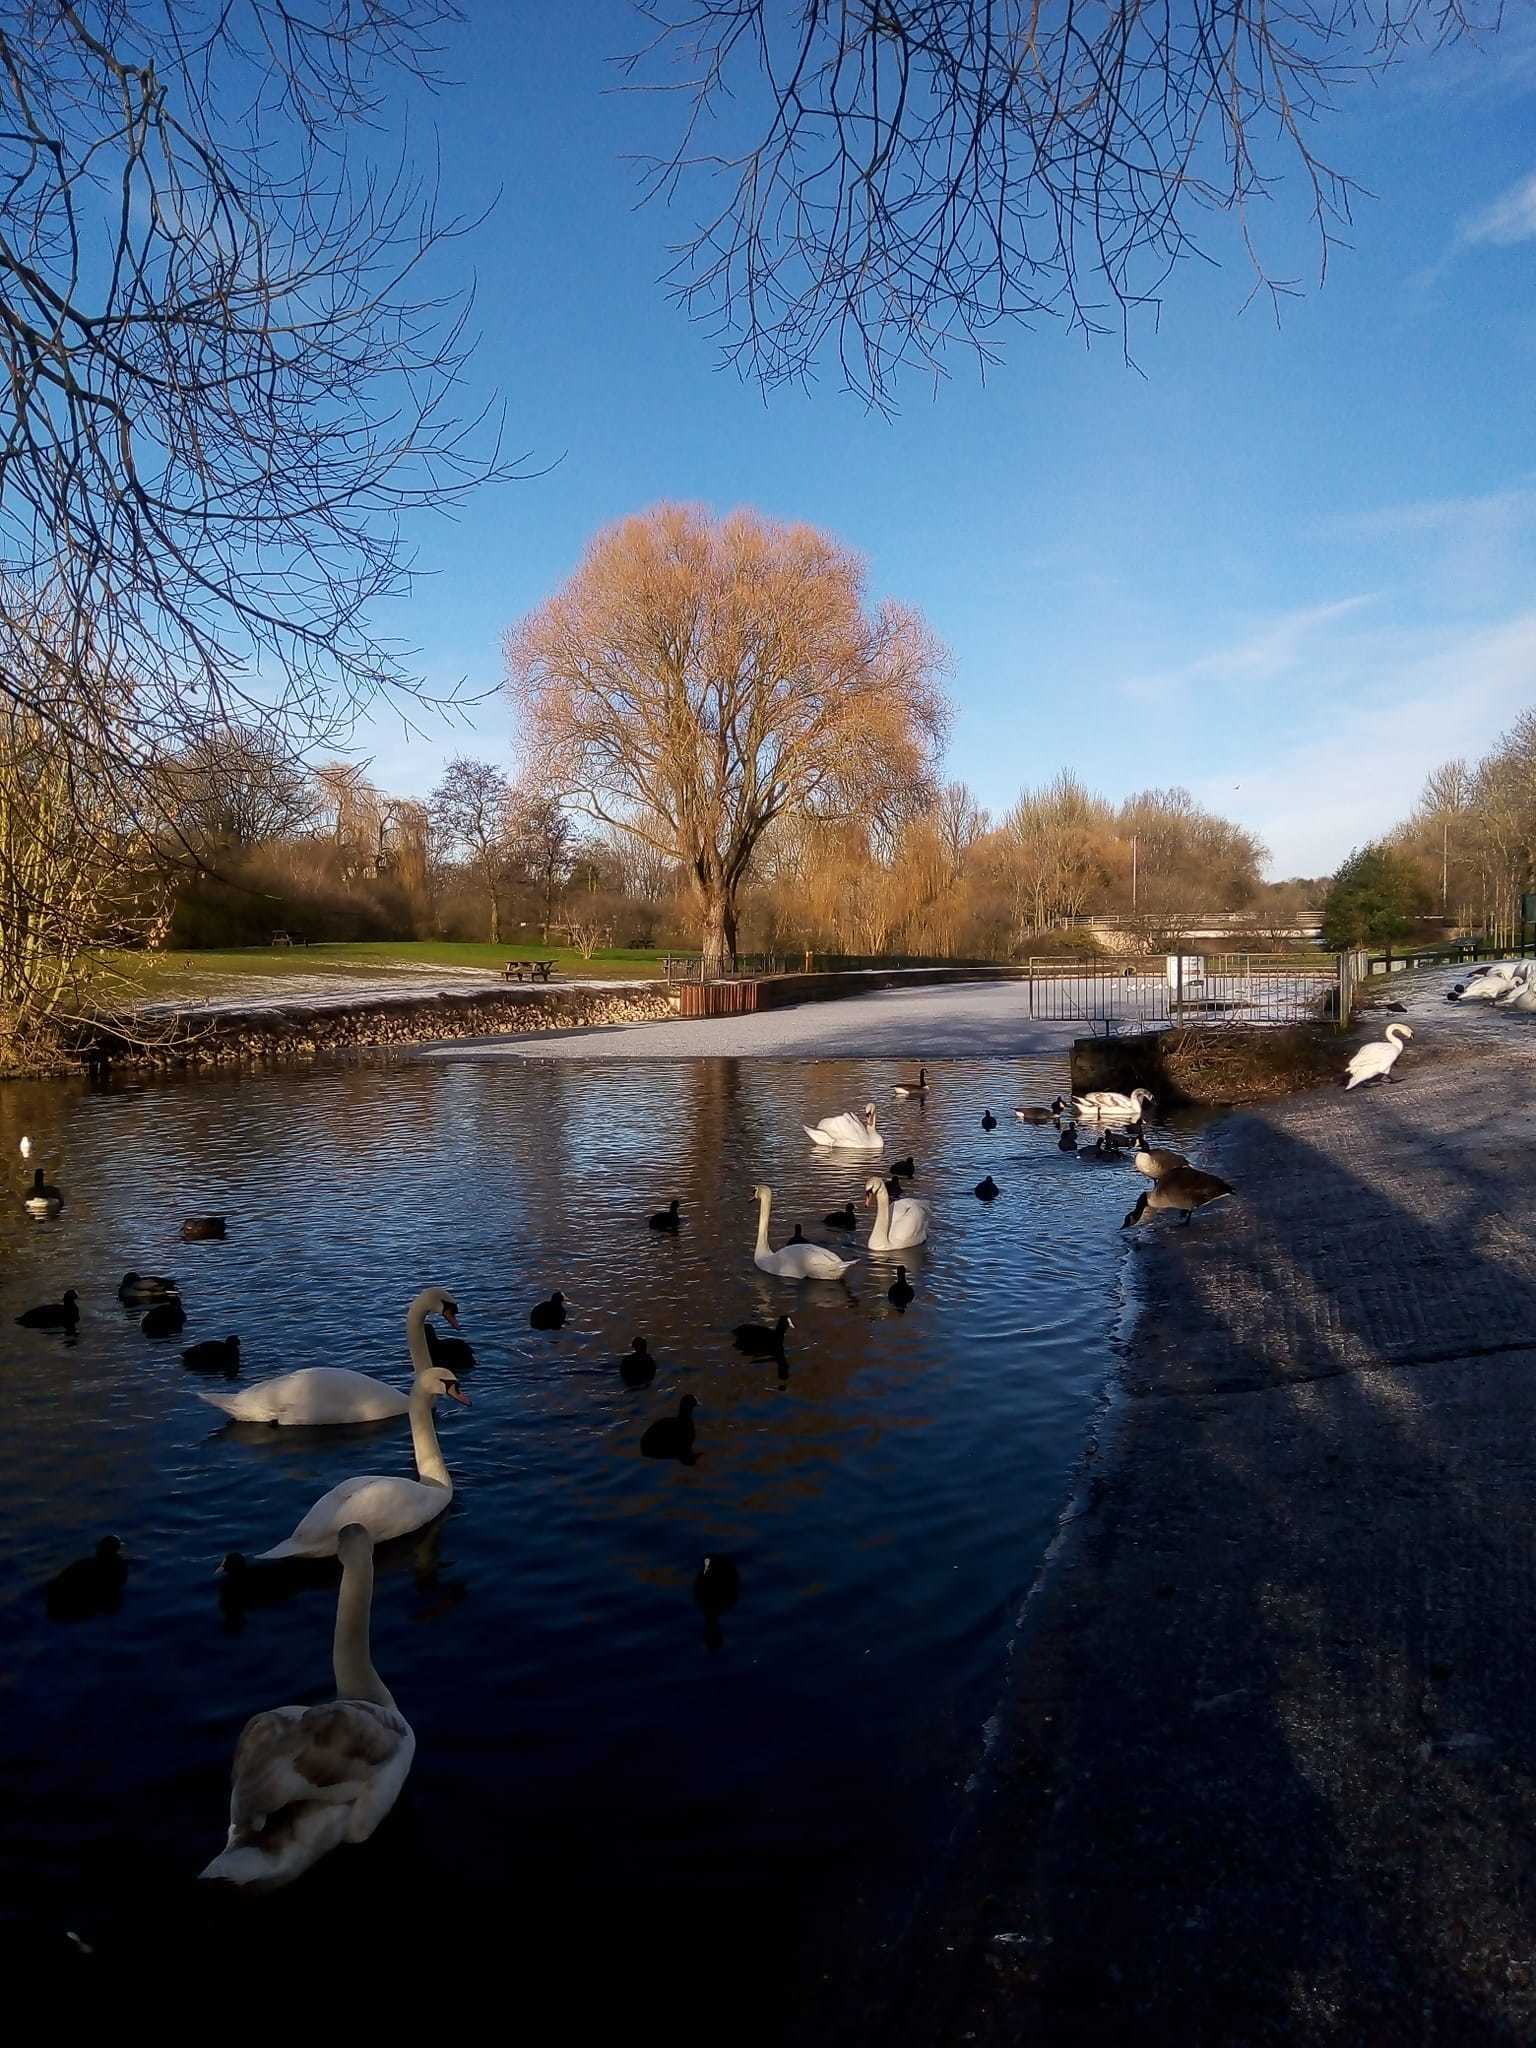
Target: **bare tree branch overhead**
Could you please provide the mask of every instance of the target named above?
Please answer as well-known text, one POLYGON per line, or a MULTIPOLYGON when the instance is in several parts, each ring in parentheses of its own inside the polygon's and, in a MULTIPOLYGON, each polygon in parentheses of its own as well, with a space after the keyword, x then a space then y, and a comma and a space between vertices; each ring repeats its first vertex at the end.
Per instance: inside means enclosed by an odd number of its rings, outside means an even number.
POLYGON ((65 667, 113 692, 114 747, 128 767, 253 715, 294 751, 330 736, 381 692, 409 702, 420 692, 405 649, 380 636, 377 601, 406 588, 411 564, 401 521, 416 509, 453 504, 471 484, 508 471, 482 418, 458 415, 455 394, 466 359, 468 295, 451 290, 435 257, 466 225, 438 214, 431 182, 374 127, 410 83, 430 82, 440 34, 459 19, 453 0, 0 0, 0 341, 7 386, 0 438, 0 568, 26 599, 12 638, 35 616, 52 621, 50 643, 0 671, 0 689, 46 722, 64 717, 59 691, 34 685, 65 667))
POLYGON ((1294 282, 1269 275, 1254 227, 1256 204, 1299 188, 1314 222, 1321 265, 1350 214, 1353 183, 1321 155, 1320 131, 1340 92, 1378 72, 1409 48, 1500 25, 1502 0, 1281 0, 1110 0, 1088 9, 1077 0, 638 0, 654 34, 625 64, 634 83, 677 95, 676 148, 645 165, 645 193, 693 206, 698 225, 676 251, 670 278, 688 309, 712 323, 729 361, 767 386, 808 377, 830 356, 852 388, 887 408, 902 370, 940 371, 953 344, 993 361, 1007 326, 1055 316, 1088 333, 1116 331, 1128 349, 1130 315, 1151 303, 1212 214, 1236 214, 1261 289, 1283 294, 1294 282))

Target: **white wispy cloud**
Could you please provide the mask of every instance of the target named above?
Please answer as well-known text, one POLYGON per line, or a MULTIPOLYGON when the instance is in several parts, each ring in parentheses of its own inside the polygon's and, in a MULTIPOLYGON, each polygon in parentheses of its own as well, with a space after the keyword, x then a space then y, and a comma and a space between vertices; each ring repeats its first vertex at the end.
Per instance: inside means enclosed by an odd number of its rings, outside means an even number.
POLYGON ((1126 679, 1121 685, 1122 695, 1134 702, 1167 702, 1170 696, 1184 696, 1201 685, 1262 685, 1275 683, 1296 670, 1304 654, 1317 639, 1375 602, 1371 594, 1360 594, 1286 612, 1256 624, 1248 633, 1222 647, 1173 668, 1126 679))
POLYGON ((1413 807, 1429 769, 1454 755, 1478 756, 1536 697, 1536 610, 1503 621, 1430 634, 1404 627, 1311 645, 1308 669, 1332 708, 1320 733, 1313 727, 1292 745, 1268 743, 1262 755, 1238 756, 1228 771, 1193 785, 1200 799, 1252 826, 1271 848, 1274 875, 1329 873, 1348 850, 1386 831, 1413 807))
POLYGON ((1486 206, 1464 220, 1460 230, 1460 240, 1467 245, 1511 246, 1536 238, 1536 172, 1532 172, 1511 186, 1486 206))
POLYGON ((1324 538, 1385 539, 1416 535, 1438 538, 1512 533, 1536 526, 1536 485, 1523 484, 1482 494, 1407 501, 1326 520, 1315 530, 1324 538))

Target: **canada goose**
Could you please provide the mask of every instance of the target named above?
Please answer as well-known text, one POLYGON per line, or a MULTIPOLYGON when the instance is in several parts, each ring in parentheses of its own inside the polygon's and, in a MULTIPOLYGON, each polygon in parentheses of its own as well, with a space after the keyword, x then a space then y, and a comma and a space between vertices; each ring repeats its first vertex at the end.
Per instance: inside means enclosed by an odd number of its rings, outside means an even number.
POLYGON ((894 1088, 893 1093, 899 1097, 922 1097, 927 1091, 926 1068, 921 1066, 916 1080, 898 1084, 894 1088))
POLYGON ((159 1337, 176 1334, 184 1328, 186 1319, 180 1297, 173 1295, 151 1305, 141 1319, 140 1327, 143 1334, 150 1337, 159 1337))
POLYGON ((1153 1180, 1160 1179, 1164 1173, 1190 1165, 1187 1157, 1171 1149, 1158 1147, 1138 1147, 1133 1157, 1133 1162, 1138 1172, 1153 1180))
POLYGON ((690 1463, 694 1455, 695 1427, 694 1414, 700 1404, 695 1396, 690 1393, 681 1398, 676 1415, 659 1418, 648 1425, 641 1438, 640 1449, 644 1456, 659 1459, 675 1459, 690 1463))
POLYGON ((774 1326, 746 1322, 735 1327, 732 1340, 738 1350, 749 1356, 783 1358, 785 1333, 794 1327, 792 1318, 782 1314, 774 1326))
POLYGON ((62 1209, 64 1199, 61 1190, 46 1182, 43 1168, 39 1167, 34 1170, 33 1184, 24 1199, 23 1205, 30 1214, 37 1216, 55 1214, 62 1209))
POLYGON ((915 1178, 915 1163, 912 1155, 908 1155, 903 1158, 891 1163, 889 1171, 892 1178, 915 1178))
POLYGON ((1053 1121, 1071 1106, 1059 1095, 1049 1107, 1033 1106, 1019 1106, 1015 1108, 1014 1113, 1017 1119, 1024 1122, 1041 1124, 1053 1121))
POLYGON ((1390 1081, 1394 1078, 1391 1071, 1401 1052, 1405 1041, 1414 1035, 1410 1026, 1394 1023, 1387 1027, 1383 1039, 1371 1042, 1359 1049, 1348 1063, 1347 1072, 1349 1077, 1344 1084, 1346 1092, 1371 1079, 1379 1077, 1390 1081))
POLYGON ((125 1274, 118 1290, 118 1299, 125 1305, 135 1305, 159 1300, 177 1292, 177 1282, 166 1276, 144 1275, 131 1272, 125 1274))
POLYGON ((991 1202, 999 1196, 1001 1190, 989 1174, 980 1182, 976 1186, 974 1191, 977 1198, 984 1202, 991 1202))
POLYGON ((621 1376, 627 1386, 638 1388, 650 1384, 656 1373, 656 1362, 648 1350, 647 1340, 641 1335, 633 1339, 630 1351, 622 1356, 618 1363, 621 1376))
POLYGON ((915 1291, 907 1281, 907 1267, 899 1264, 896 1269, 897 1275, 896 1280, 888 1290, 888 1298, 895 1307, 904 1311, 906 1307, 915 1297, 915 1291))
POLYGON ((981 1125, 984 1130, 990 1131, 996 1128, 997 1120, 989 1109, 984 1111, 981 1120, 981 1125))
POLYGON ((223 1239, 226 1235, 226 1219, 221 1214, 186 1218, 181 1227, 180 1235, 184 1241, 223 1239))
POLYGON ((1187 1226, 1193 1212, 1233 1193, 1231 1186, 1215 1176, 1191 1167, 1185 1166, 1168 1170, 1154 1181, 1151 1187, 1140 1194, 1134 1207, 1124 1220, 1122 1228, 1130 1228, 1142 1222, 1147 1212, 1167 1210, 1181 1213, 1187 1226))
POLYGON ((123 1543, 115 1534, 101 1538, 91 1556, 73 1561, 48 1581, 44 1590, 48 1614, 56 1619, 71 1619, 116 1609, 127 1575, 123 1543))
POLYGON ((454 1372, 473 1369, 479 1362, 469 1341, 461 1336, 444 1336, 432 1322, 424 1320, 422 1327, 428 1356, 432 1364, 454 1372))
POLYGON ((663 1232, 677 1232, 680 1227, 680 1200, 673 1198, 666 1209, 651 1214, 648 1220, 648 1226, 653 1230, 663 1232))
POLYGON ((827 1213, 823 1222, 829 1227, 847 1230, 855 1229, 857 1218, 852 1204, 850 1201, 842 1210, 827 1213))
POLYGON ((233 1378, 240 1370, 240 1342, 237 1336, 231 1335, 223 1340, 206 1340, 183 1350, 181 1356, 184 1366, 195 1371, 222 1371, 233 1378))
POLYGON ((34 1329, 61 1329, 73 1333, 79 1321, 78 1299, 76 1289, 67 1289, 59 1302, 41 1304, 23 1312, 14 1319, 17 1326, 34 1329))
POLYGON ((1069 1121, 1063 1128, 1058 1139, 1058 1149, 1064 1151, 1074 1151, 1078 1150, 1076 1124, 1069 1121))
POLYGON ((528 1321, 531 1328, 539 1330, 557 1330, 563 1327, 566 1317, 565 1299, 561 1291, 555 1290, 547 1301, 538 1302, 529 1313, 528 1321))

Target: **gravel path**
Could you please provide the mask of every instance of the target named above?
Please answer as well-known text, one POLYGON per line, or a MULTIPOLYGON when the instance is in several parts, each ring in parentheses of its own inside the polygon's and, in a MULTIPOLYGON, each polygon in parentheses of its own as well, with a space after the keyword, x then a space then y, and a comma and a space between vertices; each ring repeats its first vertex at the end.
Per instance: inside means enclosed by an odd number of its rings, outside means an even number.
POLYGON ((469 1040, 429 1050, 427 1057, 577 1058, 820 1057, 910 1056, 914 1061, 944 1057, 1015 1056, 1062 1050, 1091 1027, 1080 1021, 1042 1021, 1029 1018, 1027 986, 1013 982, 939 985, 895 990, 731 1018, 664 1022, 490 1040, 469 1040))
POLYGON ((915 2043, 1358 2044, 1518 2043, 1536 2040, 1536 1120, 1536 1017, 1494 1017, 1444 1006, 1442 973, 1392 991, 1421 1022, 1396 1084, 1298 1097, 1217 1126, 1200 1160, 1233 1181, 1240 1196, 1185 1227, 1160 1223, 1125 1239, 1136 1317, 1103 1446, 1020 1633, 1001 1765, 977 1811, 978 1841, 958 1865, 899 2038, 915 2043))

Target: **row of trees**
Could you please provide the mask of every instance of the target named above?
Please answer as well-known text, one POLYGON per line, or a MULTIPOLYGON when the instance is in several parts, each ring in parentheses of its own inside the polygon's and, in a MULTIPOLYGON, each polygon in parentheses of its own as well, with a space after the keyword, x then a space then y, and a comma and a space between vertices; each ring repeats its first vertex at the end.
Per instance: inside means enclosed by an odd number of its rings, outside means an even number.
POLYGON ((1333 879, 1326 907, 1325 932, 1331 945, 1389 941, 1408 936, 1425 916, 1435 915, 1460 927, 1504 937, 1520 922, 1520 898, 1536 886, 1536 708, 1522 713, 1485 756, 1472 763, 1456 757, 1430 772, 1414 811, 1381 841, 1354 852, 1333 879))

